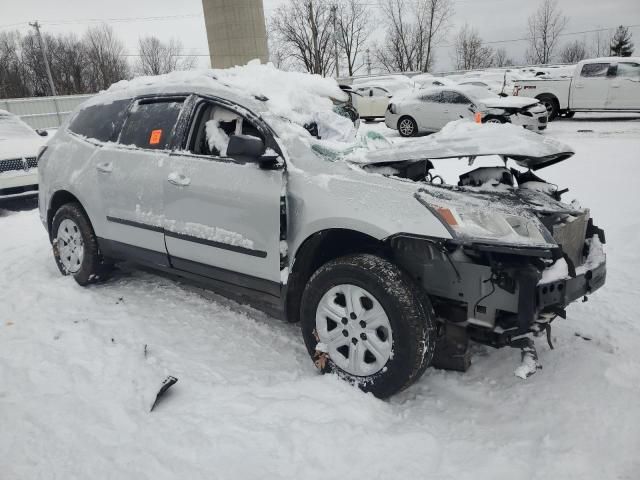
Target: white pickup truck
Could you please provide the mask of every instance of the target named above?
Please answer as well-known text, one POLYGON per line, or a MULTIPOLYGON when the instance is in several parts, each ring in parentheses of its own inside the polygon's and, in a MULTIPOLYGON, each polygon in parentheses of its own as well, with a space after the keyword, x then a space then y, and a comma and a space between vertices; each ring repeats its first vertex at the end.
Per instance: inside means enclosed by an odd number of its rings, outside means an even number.
POLYGON ((548 79, 540 78, 515 81, 513 95, 532 97, 537 99, 546 106, 550 121, 560 114, 570 117, 576 112, 602 112, 607 111, 630 112, 640 112, 640 57, 607 57, 580 61, 576 66, 572 78, 558 79, 548 79))

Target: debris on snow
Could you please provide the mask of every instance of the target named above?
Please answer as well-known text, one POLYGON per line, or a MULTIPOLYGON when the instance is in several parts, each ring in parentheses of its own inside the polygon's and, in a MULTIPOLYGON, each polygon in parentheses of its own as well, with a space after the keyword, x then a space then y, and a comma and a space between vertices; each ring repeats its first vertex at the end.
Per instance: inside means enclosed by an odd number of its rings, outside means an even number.
POLYGON ((168 389, 176 383, 178 379, 172 376, 168 376, 163 382, 150 409, 150 412, 152 412, 158 403, 161 397, 166 393, 168 389))

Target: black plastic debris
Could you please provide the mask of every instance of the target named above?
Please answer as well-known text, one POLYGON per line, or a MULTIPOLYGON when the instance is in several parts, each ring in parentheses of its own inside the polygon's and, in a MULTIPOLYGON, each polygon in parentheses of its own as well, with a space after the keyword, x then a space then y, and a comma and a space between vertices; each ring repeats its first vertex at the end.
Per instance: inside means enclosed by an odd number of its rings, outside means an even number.
POLYGON ((158 403, 160 399, 170 387, 174 385, 178 380, 178 379, 172 376, 168 376, 163 382, 161 387, 157 394, 154 402, 151 407, 150 412, 152 412, 158 403))

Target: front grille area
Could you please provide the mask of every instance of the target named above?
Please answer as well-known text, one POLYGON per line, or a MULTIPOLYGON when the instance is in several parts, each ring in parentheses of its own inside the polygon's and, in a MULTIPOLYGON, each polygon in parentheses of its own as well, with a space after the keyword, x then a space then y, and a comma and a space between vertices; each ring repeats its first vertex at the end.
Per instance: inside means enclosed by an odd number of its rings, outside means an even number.
POLYGON ((541 123, 546 124, 547 122, 547 118, 546 116, 542 116, 538 118, 539 123, 541 123))
POLYGON ((28 157, 24 158, 19 158, 4 160, 0 160, 0 172, 27 170, 28 169, 37 167, 38 163, 36 157, 28 157))
POLYGON ((576 267, 582 265, 583 261, 583 255, 586 233, 589 217, 588 211, 579 216, 570 216, 561 223, 553 226, 553 236, 555 241, 561 246, 564 253, 569 257, 576 267))

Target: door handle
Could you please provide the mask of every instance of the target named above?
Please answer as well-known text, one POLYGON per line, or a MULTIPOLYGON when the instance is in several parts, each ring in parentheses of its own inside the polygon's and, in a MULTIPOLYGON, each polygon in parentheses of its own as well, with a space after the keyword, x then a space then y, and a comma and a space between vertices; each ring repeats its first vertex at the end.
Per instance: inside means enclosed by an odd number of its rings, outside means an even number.
POLYGON ((190 185, 191 181, 191 179, 190 178, 176 172, 173 172, 169 174, 168 179, 167 179, 170 184, 177 186, 182 187, 190 185))
POLYGON ((96 168, 99 172, 106 173, 111 173, 113 169, 113 165, 112 162, 104 162, 106 163, 101 163, 96 166, 96 168))

